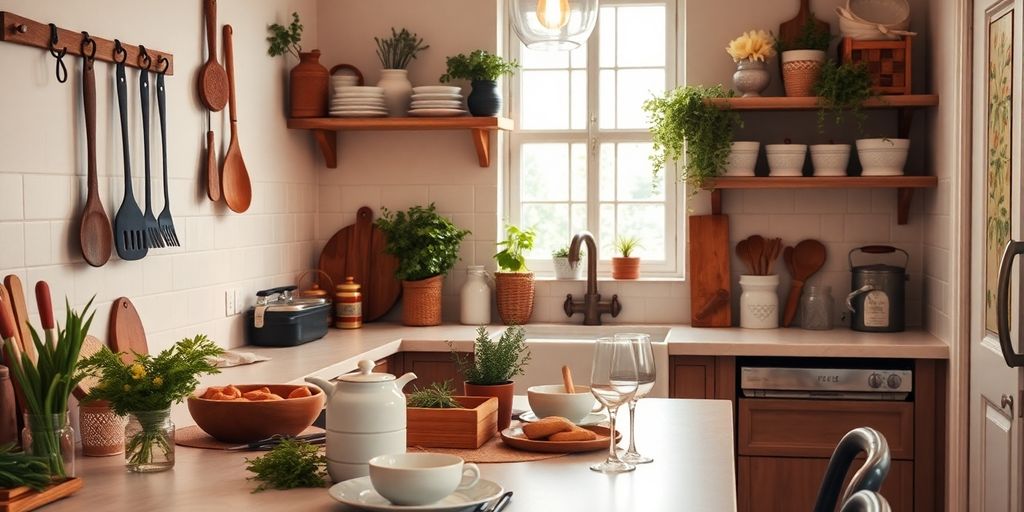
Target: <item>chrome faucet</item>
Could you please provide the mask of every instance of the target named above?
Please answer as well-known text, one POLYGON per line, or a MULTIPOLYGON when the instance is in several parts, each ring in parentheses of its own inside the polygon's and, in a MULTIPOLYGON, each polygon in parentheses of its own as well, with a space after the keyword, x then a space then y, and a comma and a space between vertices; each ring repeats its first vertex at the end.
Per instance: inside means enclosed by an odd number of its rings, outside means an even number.
POLYGON ((577 313, 584 313, 584 325, 602 325, 601 315, 606 313, 616 318, 621 310, 621 305, 618 300, 617 295, 613 295, 611 301, 602 301, 597 288, 597 248, 592 234, 588 231, 583 231, 573 236, 570 246, 568 260, 573 269, 579 264, 581 244, 585 242, 587 247, 587 291, 582 300, 574 300, 571 294, 567 294, 563 307, 566 314, 570 317, 577 313))

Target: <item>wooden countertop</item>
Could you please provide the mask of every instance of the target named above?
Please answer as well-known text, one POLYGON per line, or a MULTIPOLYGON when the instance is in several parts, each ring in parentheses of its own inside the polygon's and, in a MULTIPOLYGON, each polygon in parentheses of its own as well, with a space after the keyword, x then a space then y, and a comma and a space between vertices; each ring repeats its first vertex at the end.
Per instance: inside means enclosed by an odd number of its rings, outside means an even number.
MULTIPOLYGON (((629 474, 605 475, 588 470, 589 465, 603 460, 607 454, 602 451, 531 462, 480 465, 483 478, 494 480, 515 494, 506 512, 545 511, 661 511, 728 512, 736 510, 731 404, 727 401, 708 400, 643 399, 637 407, 638 450, 657 459, 629 474)), ((145 475, 126 473, 121 456, 100 458, 78 457, 77 470, 86 482, 80 493, 45 508, 52 512, 89 510, 118 511, 171 510, 215 511, 242 510, 249 512, 276 510, 335 511, 353 510, 334 502, 325 489, 299 489, 251 494, 254 484, 246 481, 244 459, 259 453, 240 453, 177 447, 175 468, 171 471, 145 475)), ((628 420, 618 427, 628 440, 628 420)))

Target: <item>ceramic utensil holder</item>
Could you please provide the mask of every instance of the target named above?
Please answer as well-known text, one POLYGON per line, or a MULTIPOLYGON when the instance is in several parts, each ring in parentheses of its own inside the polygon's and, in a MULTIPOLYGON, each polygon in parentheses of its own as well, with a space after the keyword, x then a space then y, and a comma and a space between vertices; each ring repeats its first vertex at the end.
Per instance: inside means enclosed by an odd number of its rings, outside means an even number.
POLYGON ((770 329, 779 327, 779 302, 777 290, 779 282, 779 275, 741 275, 739 281, 742 291, 740 299, 740 324, 741 328, 762 329, 770 329))

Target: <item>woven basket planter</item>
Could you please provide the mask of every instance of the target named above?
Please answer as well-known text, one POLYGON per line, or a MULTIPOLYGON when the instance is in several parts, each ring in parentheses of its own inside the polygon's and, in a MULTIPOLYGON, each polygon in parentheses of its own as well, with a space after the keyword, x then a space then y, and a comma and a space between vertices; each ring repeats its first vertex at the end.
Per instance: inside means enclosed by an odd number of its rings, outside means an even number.
POLYGON ((416 281, 402 281, 403 293, 402 323, 407 326, 434 326, 442 323, 442 288, 444 276, 439 276, 416 281))
POLYGON ((806 97, 814 95, 813 88, 820 75, 825 56, 824 52, 808 50, 783 51, 782 64, 782 73, 786 96, 793 97, 806 97))
POLYGON ((533 311, 535 293, 534 284, 534 274, 530 272, 495 272, 495 278, 498 313, 505 325, 522 325, 528 323, 533 311))

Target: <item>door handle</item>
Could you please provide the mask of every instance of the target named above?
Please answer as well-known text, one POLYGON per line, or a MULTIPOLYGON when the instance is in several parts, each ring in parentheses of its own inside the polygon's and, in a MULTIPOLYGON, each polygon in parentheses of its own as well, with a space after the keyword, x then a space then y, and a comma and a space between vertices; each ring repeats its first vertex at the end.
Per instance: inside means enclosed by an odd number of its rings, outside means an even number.
POLYGON ((1011 418, 1013 417, 1014 407, 1014 397, 1009 394, 1004 394, 1001 396, 1001 400, 1000 404, 1003 409, 1008 409, 1010 414, 1011 418))
POLYGON ((1017 367, 1024 366, 1024 355, 1016 352, 1010 339, 1009 298, 1010 281, 1013 263, 1016 257, 1024 252, 1024 242, 1011 240, 1006 245, 1001 259, 998 277, 997 296, 997 322, 999 343, 1004 360, 1009 367, 1017 367))

